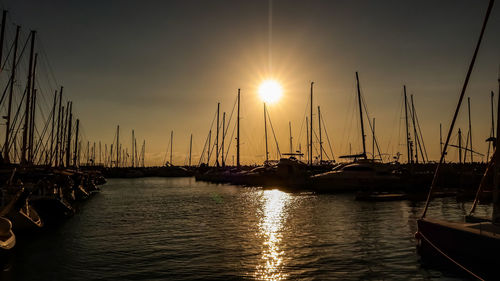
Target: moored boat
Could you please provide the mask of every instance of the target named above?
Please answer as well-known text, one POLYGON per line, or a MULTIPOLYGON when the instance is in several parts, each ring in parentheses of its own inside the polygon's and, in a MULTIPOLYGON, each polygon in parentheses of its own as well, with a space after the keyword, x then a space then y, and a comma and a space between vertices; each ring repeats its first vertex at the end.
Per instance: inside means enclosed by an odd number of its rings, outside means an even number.
POLYGON ((16 243, 16 238, 12 229, 12 223, 7 218, 1 217, 0 218, 0 261, 2 261, 6 259, 9 255, 11 251, 14 247, 16 243))

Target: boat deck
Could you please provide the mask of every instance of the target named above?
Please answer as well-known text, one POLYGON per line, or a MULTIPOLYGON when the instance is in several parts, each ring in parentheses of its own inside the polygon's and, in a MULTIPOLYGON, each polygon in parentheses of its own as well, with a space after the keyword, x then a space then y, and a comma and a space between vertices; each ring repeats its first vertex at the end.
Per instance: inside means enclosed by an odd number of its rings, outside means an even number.
POLYGON ((466 223, 468 222, 452 222, 441 220, 426 218, 425 220, 431 223, 440 225, 457 230, 467 232, 474 234, 485 236, 500 240, 500 225, 497 225, 490 222, 466 223))

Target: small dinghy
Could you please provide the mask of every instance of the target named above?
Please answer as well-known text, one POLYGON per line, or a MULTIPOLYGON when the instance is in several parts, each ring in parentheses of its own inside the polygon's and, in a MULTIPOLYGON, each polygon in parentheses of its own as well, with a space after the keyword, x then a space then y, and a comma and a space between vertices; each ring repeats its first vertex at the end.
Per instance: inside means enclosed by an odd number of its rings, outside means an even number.
POLYGON ((358 192, 356 195, 355 200, 360 201, 382 202, 389 201, 396 201, 407 200, 408 196, 406 194, 400 193, 390 193, 370 192, 358 192))
POLYGON ((16 243, 16 238, 13 232, 12 227, 12 223, 7 219, 3 217, 0 217, 0 260, 4 260, 7 258, 11 251, 14 247, 16 243))

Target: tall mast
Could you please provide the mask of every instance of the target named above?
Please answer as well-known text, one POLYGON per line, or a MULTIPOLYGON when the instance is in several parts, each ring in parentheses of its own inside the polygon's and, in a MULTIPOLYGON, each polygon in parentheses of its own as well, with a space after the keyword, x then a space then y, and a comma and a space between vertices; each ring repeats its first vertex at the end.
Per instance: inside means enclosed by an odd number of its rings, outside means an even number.
POLYGON ((412 163, 413 161, 412 153, 410 145, 410 141, 408 119, 408 106, 406 90, 406 86, 404 84, 404 95, 405 113, 405 120, 406 134, 407 152, 408 159, 408 163, 412 163))
POLYGON ((219 163, 219 124, 220 126, 219 119, 220 107, 220 103, 218 103, 217 106, 217 117, 216 134, 216 165, 218 168, 220 164, 219 163))
POLYGON ((116 167, 119 167, 119 148, 120 150, 119 143, 119 125, 117 125, 117 129, 116 144, 116 167))
POLYGON ((101 147, 101 141, 99 141, 99 165, 101 165, 101 154, 102 156, 101 147))
POLYGON ((269 159, 268 158, 269 153, 268 151, 268 147, 267 130, 267 123, 266 108, 266 104, 264 101, 264 120, 265 138, 265 149, 266 147, 265 156, 266 159, 265 162, 267 164, 269 159))
POLYGON ((30 107, 30 123, 29 128, 28 149, 28 162, 32 164, 33 164, 34 159, 33 150, 34 134, 35 120, 35 109, 37 92, 36 89, 32 89, 32 99, 30 107))
POLYGON ((57 102, 57 90, 55 90, 53 105, 52 112, 52 122, 50 138, 50 150, 49 161, 50 165, 48 166, 52 166, 53 160, 53 149, 54 137, 55 119, 55 113, 57 102))
POLYGON ((35 87, 36 77, 36 73, 38 57, 38 53, 35 53, 33 66, 32 81, 32 87, 31 85, 32 95, 31 109, 30 116, 31 114, 30 123, 29 144, 29 153, 28 157, 30 163, 33 163, 34 159, 34 149, 33 145, 35 132, 35 123, 36 103, 37 91, 35 87))
POLYGON ((290 153, 293 153, 293 149, 292 136, 292 132, 291 123, 289 120, 289 127, 290 143, 290 153))
POLYGON ((77 160, 78 150, 79 126, 79 119, 76 119, 76 124, 75 139, 74 152, 73 159, 73 163, 74 167, 78 167, 77 160))
MULTIPOLYGON (((71 163, 70 161, 71 157, 71 141, 72 123, 72 116, 73 118, 72 111, 72 102, 70 102, 69 107, 69 113, 68 128, 67 133, 66 156, 66 166, 69 167, 70 167, 71 163)), ((94 160, 94 164, 95 166, 95 162, 94 160)))
POLYGON ((30 110, 31 90, 33 70, 34 51, 35 43, 35 39, 36 31, 32 30, 31 33, 31 42, 29 62, 29 67, 27 84, 26 101, 24 126, 22 143, 21 162, 23 164, 27 164, 27 158, 26 158, 28 139, 28 134, 29 116, 30 110))
MULTIPOLYGON (((493 202, 492 223, 500 223, 500 215, 499 188, 500 180, 499 176, 500 170, 500 165, 497 160, 495 160, 494 169, 494 175, 493 198, 493 202)), ((497 128, 496 132, 497 134, 496 139, 495 152, 494 159, 500 159, 500 151, 498 150, 500 147, 500 138, 499 134, 500 130, 500 71, 499 69, 498 86, 498 90, 499 96, 497 108, 497 128)))
POLYGON ((135 137, 134 135, 134 131, 132 128, 132 148, 131 155, 132 153, 131 158, 131 167, 134 167, 135 164, 134 159, 135 161, 134 156, 134 141, 135 137))
MULTIPOLYGON (((491 112, 491 133, 490 137, 495 137, 495 130, 494 125, 495 127, 494 120, 494 93, 495 92, 491 91, 491 112)), ((487 157, 486 156, 487 161, 489 161, 490 147, 493 146, 493 142, 489 140, 488 144, 487 157)))
POLYGON ((240 89, 238 89, 237 104, 237 144, 236 149, 237 147, 237 167, 240 168, 240 89))
POLYGON ((309 145, 309 165, 311 165, 312 167, 313 161, 313 156, 312 158, 313 150, 312 140, 313 134, 313 88, 314 82, 311 82, 310 87, 310 126, 309 145))
POLYGON ((145 140, 143 140, 142 153, 143 157, 142 155, 142 167, 145 167, 145 140))
POLYGON ((86 162, 86 166, 89 166, 90 164, 90 143, 91 142, 87 141, 87 147, 86 162))
POLYGON ((173 159, 173 129, 171 132, 170 147, 170 164, 173 165, 173 161, 172 163, 173 159))
POLYGON ((2 70, 3 49, 5 48, 3 48, 5 36, 5 30, 6 22, 7 10, 3 10, 2 21, 2 25, 0 33, 0 73, 3 69, 2 70))
POLYGON ((439 128, 440 132, 440 152, 441 154, 443 153, 443 149, 442 134, 442 125, 440 122, 440 130, 439 128))
POLYGON ((414 137, 415 155, 415 163, 419 164, 418 163, 418 138, 417 129, 415 121, 416 116, 415 115, 415 111, 413 99, 413 95, 414 94, 410 95, 411 107, 411 112, 412 120, 414 131, 414 137))
POLYGON ((362 137, 363 153, 363 158, 367 160, 366 151, 365 136, 364 129, 362 105, 360 88, 360 84, 359 79, 358 72, 356 72, 356 76, 358 100, 359 109, 360 117, 361 133, 362 137))
POLYGON ((62 103, 63 86, 62 88, 62 85, 59 92, 59 96, 58 115, 57 126, 56 135, 56 139, 55 158, 55 166, 58 167, 59 165, 59 149, 60 145, 61 125, 62 103))
MULTIPOLYGON (((471 118, 471 114, 470 101, 470 97, 468 97, 468 113, 469 131, 470 149, 471 164, 472 162, 473 164, 473 152, 472 139, 472 135, 471 118)), ((464 152, 467 153, 467 151, 464 152)))
POLYGON ((191 167, 191 163, 192 149, 192 134, 191 134, 190 138, 190 142, 189 157, 189 162, 188 162, 189 164, 190 165, 187 165, 191 167))
POLYGON ((224 152, 224 148, 225 130, 225 120, 226 112, 223 112, 222 130, 222 142, 221 155, 222 153, 221 159, 221 163, 222 167, 225 167, 225 162, 224 158, 225 158, 224 152))
MULTIPOLYGON (((4 160, 6 163, 10 163, 9 151, 10 149, 9 145, 10 129, 10 125, 12 105, 12 100, 14 84, 15 80, 16 64, 17 57, 18 41, 20 29, 20 25, 16 27, 16 32, 14 44, 14 50, 12 64, 9 93, 8 104, 8 108, 6 122, 6 135, 4 147, 4 160)), ((14 138, 14 144, 16 141, 14 138)), ((6 10, 3 14, 5 15, 6 10)), ((3 20, 4 23, 5 16, 3 20)), ((2 27, 3 28, 4 24, 2 27)))
POLYGON ((309 163, 309 156, 310 152, 309 147, 309 126, 307 126, 307 125, 309 121, 308 122, 308 117, 306 115, 306 137, 307 157, 309 163))
POLYGON ((322 137, 321 121, 321 117, 320 106, 318 106, 318 114, 319 136, 320 154, 320 164, 322 163, 323 159, 323 154, 322 137))
POLYGON ((69 109, 69 104, 70 102, 68 100, 67 105, 65 108, 66 109, 64 112, 64 106, 63 109, 63 115, 64 120, 63 123, 64 127, 62 127, 61 136, 61 144, 60 161, 60 165, 63 166, 64 166, 64 157, 66 150, 66 140, 67 134, 66 136, 67 128, 68 115, 69 109))
POLYGON ((458 134, 458 142, 459 158, 459 163, 462 163, 462 135, 461 130, 459 127, 458 134))
POLYGON ((212 130, 210 128, 209 133, 208 140, 207 157, 207 166, 210 166, 210 161, 211 145, 211 134, 212 130))
POLYGON ((137 140, 138 139, 134 138, 134 157, 136 162, 135 164, 137 168, 139 165, 137 151, 137 140))
POLYGON ((375 118, 373 118, 373 123, 372 140, 372 161, 374 161, 375 157, 375 118))

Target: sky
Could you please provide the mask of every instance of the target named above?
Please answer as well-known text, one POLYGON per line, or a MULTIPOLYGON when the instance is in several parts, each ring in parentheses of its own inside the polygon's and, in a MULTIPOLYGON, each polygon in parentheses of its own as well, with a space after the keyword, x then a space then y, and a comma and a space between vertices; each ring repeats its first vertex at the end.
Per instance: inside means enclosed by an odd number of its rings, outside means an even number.
MULTIPOLYGON (((405 161, 404 129, 401 117, 403 84, 414 100, 429 159, 439 159, 439 123, 443 124, 443 135, 447 132, 479 33, 488 2, 484 0, 440 1, 390 1, 386 0, 316 1, 275 0, 271 1, 194 1, 148 1, 0 0, 0 6, 9 11, 7 40, 11 41, 15 24, 21 25, 25 36, 30 29, 37 30, 37 47, 42 48, 50 81, 44 94, 47 104, 51 104, 53 91, 62 84, 66 98, 73 100, 73 108, 82 125, 82 135, 86 141, 111 144, 119 124, 121 141, 130 150, 131 132, 134 128, 139 145, 146 140, 146 165, 162 165, 169 147, 170 131, 174 130, 173 163, 180 165, 186 163, 189 150, 189 136, 193 134, 193 163, 198 163, 218 102, 229 117, 238 89, 241 88, 241 157, 244 164, 262 163, 265 155, 263 105, 257 94, 258 84, 267 79, 274 79, 282 84, 284 92, 281 101, 267 106, 281 152, 289 152, 289 123, 291 121, 294 151, 301 145, 303 152, 306 143, 304 122, 309 96, 310 82, 314 81, 314 131, 318 131, 316 108, 319 104, 335 157, 345 154, 361 152, 358 113, 356 106, 356 90, 355 71, 359 72, 361 89, 371 118, 376 118, 376 134, 383 154, 390 158, 399 151, 405 161)), ((500 62, 500 8, 497 4, 493 9, 467 93, 471 98, 473 149, 486 155, 491 120, 490 91, 498 91, 497 80, 500 62)), ((464 102, 457 125, 467 134, 467 108, 464 102)), ((269 135, 270 157, 276 159, 276 146, 273 136, 269 135)), ((451 148, 447 159, 457 160, 457 150, 451 148)), ((227 160, 231 164, 235 145, 232 141, 227 160)), ((367 138, 367 147, 371 154, 371 137, 367 138)), ((229 128, 229 135, 234 127, 234 118, 229 128)), ((458 142, 455 131, 451 141, 458 142)))

